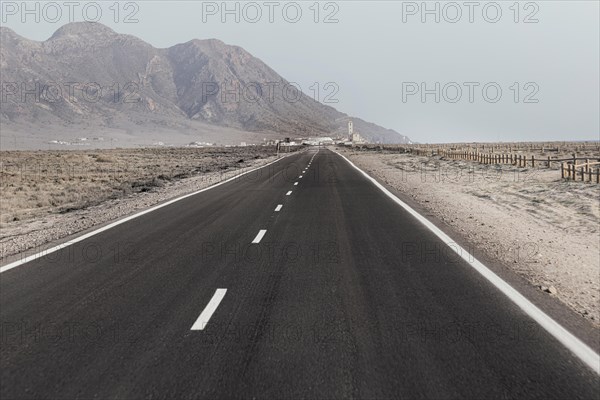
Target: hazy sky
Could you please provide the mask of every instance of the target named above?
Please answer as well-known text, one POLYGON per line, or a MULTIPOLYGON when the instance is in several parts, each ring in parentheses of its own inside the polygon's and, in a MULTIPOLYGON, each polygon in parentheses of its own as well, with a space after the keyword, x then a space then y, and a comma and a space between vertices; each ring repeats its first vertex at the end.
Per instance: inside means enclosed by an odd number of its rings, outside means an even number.
POLYGON ((101 11, 100 21, 118 32, 133 34, 158 47, 166 47, 195 38, 217 38, 227 43, 241 46, 265 62, 286 79, 297 83, 307 95, 314 97, 319 86, 319 100, 339 100, 330 104, 342 111, 396 130, 418 142, 599 139, 600 1, 488 1, 427 2, 424 11, 423 2, 385 1, 312 1, 282 1, 226 2, 188 1, 121 1, 76 2, 70 7, 65 1, 28 3, 31 14, 23 13, 22 1, 1 1, 2 24, 31 39, 45 40, 59 27, 73 20, 97 20, 97 10, 101 11))

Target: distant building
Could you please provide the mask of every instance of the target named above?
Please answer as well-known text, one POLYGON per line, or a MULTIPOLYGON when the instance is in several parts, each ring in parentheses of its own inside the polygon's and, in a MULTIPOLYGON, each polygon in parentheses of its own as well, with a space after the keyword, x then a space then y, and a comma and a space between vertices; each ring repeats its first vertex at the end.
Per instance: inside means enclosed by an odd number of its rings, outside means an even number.
POLYGON ((359 133, 354 131, 353 127, 353 123, 351 119, 349 122, 348 120, 348 138, 347 140, 353 144, 363 144, 368 142, 365 139, 361 137, 359 133))
POLYGON ((353 144, 363 144, 367 142, 361 137, 359 133, 355 132, 354 132, 351 140, 353 144))
POLYGON ((335 144, 335 140, 330 137, 313 137, 302 141, 302 144, 311 145, 328 145, 335 144))
POLYGON ((348 120, 348 140, 351 141, 353 140, 353 123, 351 119, 349 122, 348 120))

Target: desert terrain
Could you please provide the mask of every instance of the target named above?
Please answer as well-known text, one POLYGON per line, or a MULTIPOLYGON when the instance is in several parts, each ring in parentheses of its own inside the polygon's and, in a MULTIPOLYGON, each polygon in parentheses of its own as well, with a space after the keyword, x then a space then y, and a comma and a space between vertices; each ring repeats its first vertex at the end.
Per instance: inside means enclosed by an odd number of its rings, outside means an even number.
POLYGON ((277 159, 276 147, 249 146, 224 148, 160 148, 69 151, 3 151, 0 157, 0 167, 2 194, 0 205, 0 257, 31 251, 43 250, 44 245, 84 230, 152 206, 175 197, 201 189, 277 159))
MULTIPOLYGON (((552 162, 549 169, 544 164, 534 167, 519 167, 511 164, 489 165, 467 160, 456 160, 438 155, 430 156, 400 153, 373 146, 369 149, 341 148, 341 152, 363 170, 411 198, 424 209, 461 235, 471 244, 470 248, 500 262, 524 277, 528 282, 549 295, 555 296, 596 325, 600 325, 600 184, 562 179, 558 162, 552 162)), ((578 157, 598 158, 598 152, 589 150, 579 151, 578 157)), ((569 151, 551 155, 553 159, 572 156, 569 151)))
MULTIPOLYGON (((551 163, 550 168, 540 165, 534 168, 511 165, 488 165, 466 160, 454 160, 444 156, 418 155, 370 146, 335 148, 365 171, 411 198, 428 212, 460 234, 474 249, 507 266, 540 290, 563 301, 580 314, 600 327, 600 230, 600 184, 561 179, 558 163, 551 163)), ((1 158, 2 186, 0 252, 2 258, 39 251, 59 240, 184 194, 200 189, 276 159, 276 148, 251 146, 224 148, 159 148, 67 151, 4 151, 1 158)), ((595 154, 593 150, 582 155, 593 158, 595 154)))

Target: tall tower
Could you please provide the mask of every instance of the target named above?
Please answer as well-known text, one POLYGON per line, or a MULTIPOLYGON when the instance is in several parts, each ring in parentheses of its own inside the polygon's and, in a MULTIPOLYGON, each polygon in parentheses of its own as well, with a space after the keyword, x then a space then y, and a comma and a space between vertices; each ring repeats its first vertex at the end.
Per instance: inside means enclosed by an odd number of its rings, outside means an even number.
POLYGON ((353 137, 353 123, 351 119, 349 122, 348 120, 348 140, 351 141, 352 141, 353 137))

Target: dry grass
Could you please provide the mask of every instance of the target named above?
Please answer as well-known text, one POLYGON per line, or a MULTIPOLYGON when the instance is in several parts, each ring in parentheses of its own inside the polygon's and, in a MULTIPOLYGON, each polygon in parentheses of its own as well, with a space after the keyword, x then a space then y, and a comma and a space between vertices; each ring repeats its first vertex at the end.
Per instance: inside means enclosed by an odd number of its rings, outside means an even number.
POLYGON ((239 148, 193 148, 125 149, 78 151, 8 151, 0 152, 0 184, 2 192, 0 204, 0 223, 30 219, 53 213, 63 213, 101 203, 108 199, 126 196, 136 192, 144 192, 163 185, 167 182, 214 171, 225 171, 244 166, 244 160, 263 158, 276 154, 274 149, 265 147, 243 147, 239 148))

